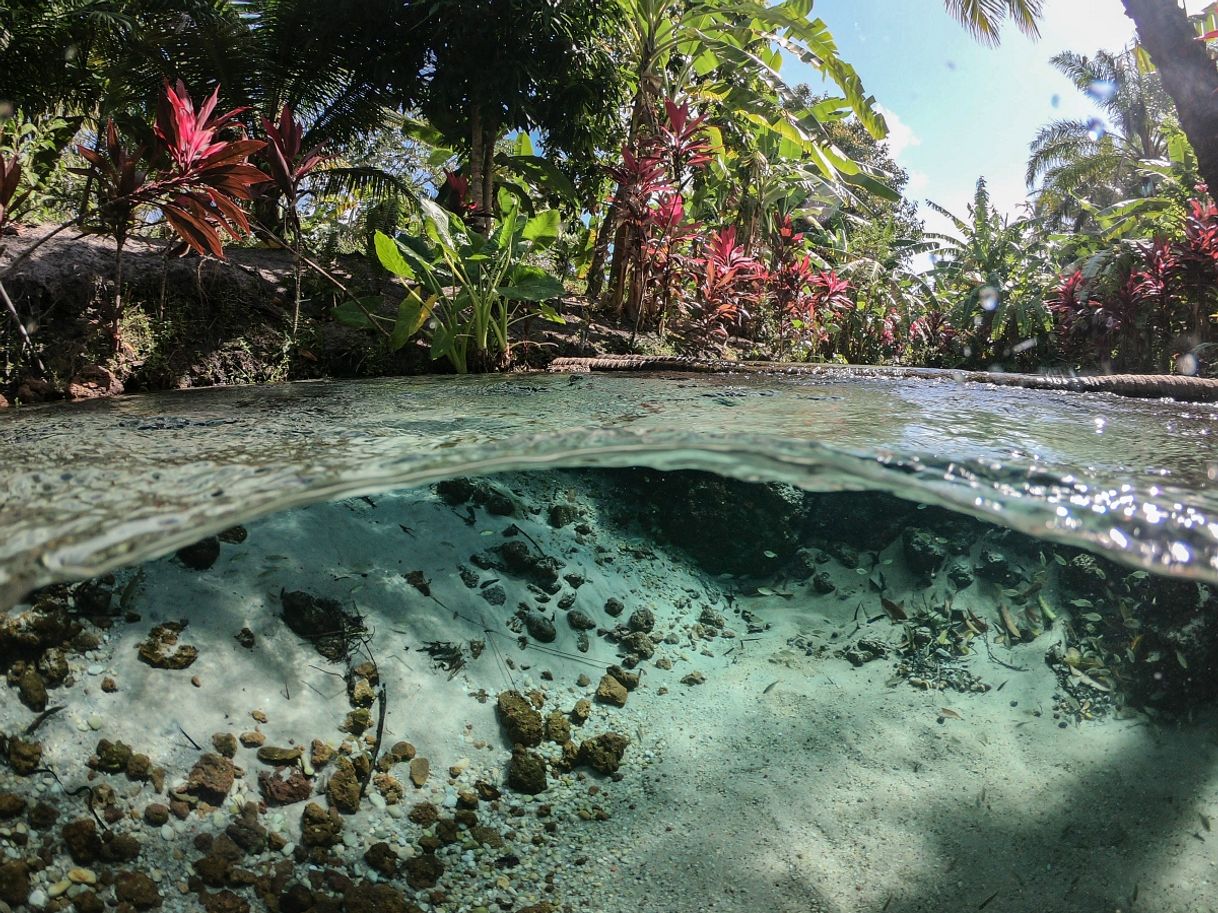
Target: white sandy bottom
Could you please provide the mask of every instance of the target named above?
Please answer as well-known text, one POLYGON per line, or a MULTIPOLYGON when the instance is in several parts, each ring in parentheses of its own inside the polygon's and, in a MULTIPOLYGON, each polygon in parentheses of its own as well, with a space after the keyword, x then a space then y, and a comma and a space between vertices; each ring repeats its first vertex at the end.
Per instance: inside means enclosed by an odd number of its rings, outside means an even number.
MULTIPOLYGON (((489 570, 507 592, 506 605, 493 608, 462 583, 455 570, 513 523, 586 580, 574 604, 605 625, 604 601, 614 595, 631 610, 648 605, 658 614, 657 639, 674 630, 681 642, 659 647, 672 672, 645 663, 642 683, 622 710, 599 705, 575 738, 612 730, 632 738, 619 783, 594 775, 557 782, 535 802, 553 802, 559 831, 540 848, 521 838, 510 845, 522 865, 506 871, 519 906, 545 898, 579 913, 988 911, 1205 913, 1216 910, 1214 838, 1202 821, 1218 817, 1218 745, 1203 724, 1167 730, 1140 720, 1105 720, 1059 729, 1050 709, 1056 684, 1039 641, 1003 655, 1028 672, 1009 671, 981 653, 970 669, 998 689, 982 695, 936 694, 888 683, 893 663, 881 659, 858 669, 833 656, 810 657, 786 644, 796 634, 850 629, 865 583, 839 568, 839 593, 825 597, 785 584, 795 598, 753 597, 735 600, 772 626, 762 634, 690 643, 687 631, 722 580, 711 582, 686 559, 593 521, 597 533, 581 545, 571 529, 552 530, 541 516, 502 518, 477 511, 474 525, 427 492, 309 507, 260 522, 207 573, 192 572, 169 559, 147 564, 135 607, 143 620, 115 628, 97 654, 82 661, 76 688, 51 694, 68 707, 39 730, 50 764, 70 787, 84 780, 83 764, 100 736, 127 741, 180 781, 198 755, 180 729, 206 749, 212 733, 253 730, 252 710, 266 712, 268 745, 342 739, 336 728, 350 709, 339 671, 291 633, 277 617, 281 588, 332 597, 363 612, 389 696, 385 744, 407 738, 431 761, 432 781, 405 801, 445 800, 445 768, 467 757, 472 763, 459 782, 501 777, 508 753, 493 712, 493 694, 510 686, 547 691, 546 712, 590 695, 602 670, 618 659, 612 644, 594 636, 587 658, 575 653, 575 636, 558 611, 556 647, 572 658, 517 647, 503 623, 520 601, 534 601, 522 582, 489 570), (200 660, 182 673, 149 669, 135 659, 135 646, 155 622, 190 619, 183 640, 200 648, 200 660), (506 634, 451 679, 416 648, 423 642, 482 639, 483 627, 506 634), (436 598, 427 600, 402 577, 422 569, 436 598), (575 812, 596 805, 610 813, 607 821, 582 821, 575 812), (245 625, 258 636, 252 652, 232 638, 245 625), (678 680, 698 669, 707 683, 685 686, 678 680), (120 683, 116 695, 99 690, 103 674, 120 683), (655 558, 637 558, 627 549, 651 547, 655 558), (579 673, 591 676, 590 688, 576 688, 579 673), (944 706, 961 716, 937 722, 944 706), (519 667, 509 677, 503 656, 519 667)), ((412 845, 421 829, 367 803, 346 822, 352 861, 377 838, 412 845)), ((571 491, 573 476, 552 475, 500 479, 526 503, 542 506, 573 497, 588 517, 598 510, 597 486, 571 491)), ((170 850, 213 823, 192 821, 169 841, 146 829, 141 867, 181 871, 170 850)), ((491 898, 465 894, 460 867, 449 867, 443 905, 406 891, 424 910, 471 910, 491 898)), ((0 706, 0 729, 13 732, 33 716, 13 698, 0 706)), ((258 762, 242 748, 244 795, 255 796, 258 762)), ((299 806, 267 815, 295 839, 299 806)), ((716 606, 740 636, 746 627, 721 598, 716 606)), ((192 909, 192 900, 167 891, 166 909, 192 909)), ((896 640, 896 628, 881 621, 867 633, 896 640)), ((518 819, 522 835, 540 831, 531 815, 518 819)), ((980 591, 971 597, 976 612, 992 610, 980 591)), ((146 787, 131 800, 136 808, 153 799, 146 787)))

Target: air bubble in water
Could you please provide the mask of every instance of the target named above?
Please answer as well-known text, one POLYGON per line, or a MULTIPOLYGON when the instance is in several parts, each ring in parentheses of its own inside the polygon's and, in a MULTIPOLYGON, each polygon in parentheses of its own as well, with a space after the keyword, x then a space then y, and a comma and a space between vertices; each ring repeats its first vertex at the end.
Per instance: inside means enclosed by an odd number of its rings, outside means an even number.
POLYGON ((991 286, 986 286, 979 292, 980 302, 983 309, 991 312, 997 309, 999 302, 999 295, 997 290, 991 286))
POLYGON ((1087 123, 1088 131, 1088 135, 1092 141, 1097 142, 1104 138, 1107 132, 1106 128, 1102 121, 1097 118, 1093 118, 1087 123))
POLYGON ((1102 103, 1110 101, 1114 98, 1118 90, 1117 84, 1111 80, 1101 80, 1097 79, 1092 81, 1088 86, 1087 93, 1094 99, 1102 103))
POLYGON ((1176 363, 1177 372, 1182 375, 1189 376, 1193 376, 1197 373, 1198 365, 1196 357, 1190 353, 1185 353, 1178 356, 1176 363))

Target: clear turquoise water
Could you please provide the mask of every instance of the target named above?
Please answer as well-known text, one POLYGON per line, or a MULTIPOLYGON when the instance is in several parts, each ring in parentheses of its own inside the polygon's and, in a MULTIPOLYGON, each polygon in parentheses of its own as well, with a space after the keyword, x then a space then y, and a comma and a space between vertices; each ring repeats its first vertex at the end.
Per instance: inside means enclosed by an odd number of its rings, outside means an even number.
POLYGON ((983 517, 1040 538, 1080 545, 1156 570, 1218 581, 1218 412, 1211 406, 1020 390, 943 381, 860 378, 566 376, 528 376, 293 384, 279 387, 211 390, 17 411, 0 417, 0 520, 7 532, 0 546, 0 602, 50 579, 87 576, 176 547, 244 519, 311 501, 407 486, 455 475, 552 466, 639 466, 704 469, 738 478, 786 481, 811 490, 873 489, 983 517))
MULTIPOLYGON (((1211 819, 1218 820, 1218 757, 1210 729, 1218 686, 1218 506, 1214 408, 940 382, 838 377, 521 376, 309 384, 164 395, 0 414, 0 594, 6 607, 23 599, 79 620, 101 643, 68 658, 71 675, 50 692, 65 708, 39 730, 50 763, 66 785, 113 783, 119 830, 145 840, 144 870, 195 863, 247 802, 289 849, 253 852, 242 865, 302 883, 336 904, 352 887, 385 884, 425 913, 561 909, 579 913, 809 913, 1108 913, 1213 911, 1211 819), (345 838, 335 849, 301 848, 301 799, 269 802, 254 743, 235 749, 246 773, 218 805, 196 809, 162 835, 139 822, 151 788, 82 766, 99 737, 125 739, 182 784, 213 732, 237 735, 254 728, 279 745, 344 742, 352 760, 407 739, 430 759, 430 779, 414 788, 406 762, 386 767, 405 792, 402 808, 434 801, 447 825, 419 824, 389 812, 379 786, 343 816, 345 838), (576 698, 591 700, 591 717, 570 738, 529 748, 542 762, 545 789, 534 798, 514 785, 513 733, 494 709, 501 691, 535 696, 543 714, 573 719, 576 698), (187 669, 149 669, 136 648, 167 621, 200 655, 187 669), (619 771, 607 776, 580 760, 580 742, 609 733, 628 740, 619 771), (505 842, 489 848, 457 814, 458 791, 493 784, 476 806, 477 821, 505 842), (336 654, 294 616, 304 607, 351 636, 336 654), (595 698, 602 676, 642 674, 624 706, 595 698), (385 842, 404 864, 392 878, 375 875, 363 854, 385 842), (388 688, 356 698, 359 662, 375 657, 388 688), (405 872, 408 858, 444 868, 435 886, 405 872), (350 717, 368 697, 369 731, 352 734, 350 717), (384 743, 368 741, 384 708, 384 743)), ((335 771, 296 763, 311 799, 325 806, 335 771)), ((46 655, 0 645, 11 684, 46 655)), ((25 726, 35 711, 12 700, 0 707, 0 731, 25 726)), ((168 909, 194 909, 200 885, 166 889, 168 909)), ((262 910, 256 891, 221 882, 221 886, 262 910)), ((0 792, 30 787, 0 767, 0 792)))

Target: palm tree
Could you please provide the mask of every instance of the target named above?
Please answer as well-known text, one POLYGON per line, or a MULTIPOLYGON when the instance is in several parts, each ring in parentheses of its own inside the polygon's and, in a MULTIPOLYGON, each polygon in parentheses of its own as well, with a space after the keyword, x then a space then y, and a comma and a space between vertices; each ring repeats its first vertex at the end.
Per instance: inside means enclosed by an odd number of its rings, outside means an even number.
POLYGON ((1009 18, 1023 33, 1033 37, 1039 37, 1037 22, 1043 11, 1043 0, 945 0, 945 6, 950 15, 957 19, 979 40, 989 44, 998 44, 1001 27, 1009 18))
POLYGON ((932 274, 938 298, 954 305, 950 314, 951 322, 964 333, 971 329, 972 354, 978 361, 1019 353, 1049 331, 1051 323, 1043 292, 1054 273, 1039 219, 1009 219, 993 206, 984 177, 979 180, 966 219, 955 215, 940 205, 928 201, 929 206, 952 223, 956 234, 926 233, 926 238, 940 243, 932 274))
POLYGON ((1107 114, 1109 126, 1086 120, 1058 120, 1042 128, 1033 142, 1026 177, 1030 190, 1039 186, 1037 209, 1052 224, 1071 223, 1075 232, 1082 228, 1093 208, 1103 208, 1125 199, 1148 196, 1156 191, 1154 178, 1144 169, 1143 162, 1165 158, 1168 138, 1163 128, 1172 118, 1172 102, 1163 90, 1157 74, 1140 71, 1133 51, 1116 54, 1101 50, 1093 58, 1068 51, 1051 58, 1053 65, 1107 114))

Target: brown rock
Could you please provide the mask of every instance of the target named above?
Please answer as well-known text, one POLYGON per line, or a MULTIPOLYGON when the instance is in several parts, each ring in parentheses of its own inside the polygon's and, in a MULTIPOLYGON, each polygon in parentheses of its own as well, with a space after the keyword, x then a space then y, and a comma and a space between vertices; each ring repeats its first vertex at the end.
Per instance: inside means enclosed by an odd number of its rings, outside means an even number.
POLYGON ((26 800, 22 797, 13 793, 0 793, 0 820, 6 820, 11 819, 20 815, 25 811, 26 805, 26 800))
POLYGON ((344 757, 337 760, 337 768, 326 785, 326 795, 331 805, 344 814, 354 814, 359 810, 361 791, 361 785, 352 762, 344 757))
POLYGON ((590 717, 591 711, 591 703, 586 699, 580 699, 575 704, 570 714, 571 720, 577 725, 582 725, 590 717))
POLYGON ((578 762, 592 767, 601 773, 610 774, 614 773, 619 769, 622 757, 630 742, 628 738, 616 733, 606 733, 581 742, 578 754, 578 762))
POLYGON ((343 894, 347 913, 410 913, 418 908, 413 905, 408 905, 401 891, 388 884, 362 881, 355 884, 343 894))
POLYGON ((38 831, 44 831, 49 829, 57 823, 59 813, 56 807, 46 802, 37 802, 30 810, 28 814, 28 820, 31 827, 38 831))
POLYGON ((514 750, 509 763, 507 781, 511 788, 522 793, 533 795, 543 792, 547 786, 545 761, 540 755, 520 747, 514 750))
POLYGON ((27 377, 19 385, 16 392, 17 399, 22 403, 26 404, 47 402, 54 399, 58 399, 61 394, 48 382, 39 378, 27 377))
POLYGON ((186 791, 196 795, 207 801, 217 805, 221 803, 231 789, 237 770, 232 761, 218 754, 205 753, 194 766, 188 775, 186 791))
POLYGON ((19 738, 10 738, 8 748, 8 756, 10 765, 15 773, 24 776, 31 774, 40 767, 42 758, 42 745, 35 741, 26 741, 19 738))
POLYGON ((425 758, 420 757, 416 757, 410 761, 409 772, 410 779, 416 788, 422 788, 426 783, 428 779, 430 771, 429 761, 425 758))
POLYGON ((403 784, 396 778, 386 773, 373 775, 372 782, 385 800, 387 805, 396 805, 400 803, 405 795, 403 784))
POLYGON ((435 823, 440 817, 438 808, 433 804, 429 802, 422 802, 414 806, 408 814, 409 820, 423 827, 429 827, 435 823))
POLYGON ((364 854, 364 859, 372 869, 390 880, 396 876, 399 865, 399 858, 387 842, 379 842, 372 845, 364 854))
POLYGON ((261 771, 258 775, 259 790, 269 805, 288 805, 308 799, 312 795, 313 787, 312 781, 307 778, 299 767, 293 768, 277 768, 273 771, 261 771))
POLYGON ((102 860, 113 863, 124 863, 133 861, 139 857, 141 846, 137 838, 130 834, 114 835, 108 842, 102 842, 101 855, 102 860))
POLYGON ((560 711, 553 711, 545 718, 546 732, 546 739, 557 744, 563 744, 571 739, 571 728, 570 723, 560 711))
POLYGON ((137 648, 140 660, 155 668, 178 670, 186 669, 196 661, 198 654, 197 648, 189 645, 179 644, 179 636, 188 623, 184 622, 168 622, 154 627, 147 637, 137 648))
POLYGON ((600 702, 619 707, 624 707, 628 697, 627 689, 617 678, 606 674, 601 679, 596 692, 596 697, 600 702))
POLYGON ((270 765, 288 765, 293 764, 303 756, 303 748, 299 746, 285 748, 265 745, 257 750, 257 757, 260 762, 270 765))
POLYGON ((241 744, 247 748, 258 748, 264 744, 266 737, 261 731, 255 730, 242 733, 239 738, 241 744))
POLYGON ((408 762, 416 756, 416 749, 412 744, 406 741, 399 741, 392 746, 389 753, 395 763, 403 763, 408 762))
POLYGON ((101 688, 103 692, 109 694, 116 693, 118 690, 118 685, 114 678, 107 676, 102 679, 101 688))
POLYGON ((498 720, 506 732, 511 745, 521 745, 525 747, 535 747, 541 743, 543 734, 543 721, 541 715, 527 698, 518 691, 506 691, 499 694, 496 707, 498 720))
POLYGON ((416 890, 430 889, 434 887, 444 872, 444 865, 434 854, 422 854, 406 860, 405 864, 407 885, 416 890))
POLYGON ((127 871, 119 873, 115 881, 115 897, 121 903, 125 902, 131 904, 136 910, 146 910, 161 906, 162 899, 156 885, 148 875, 140 872, 127 871))
POLYGON ((66 397, 71 400, 80 400, 117 396, 124 394, 124 386, 112 372, 102 366, 91 364, 83 367, 71 379, 66 389, 66 397))
POLYGON ((33 711, 38 712, 45 710, 48 703, 48 695, 45 683, 42 677, 35 668, 27 666, 17 682, 18 694, 20 700, 33 711))
POLYGON ((320 769, 328 764, 334 757, 335 751, 331 746, 319 739, 314 739, 311 744, 310 749, 310 759, 312 766, 316 769, 320 769))
POLYGON ((180 549, 175 553, 175 557, 187 568, 198 571, 204 571, 210 569, 218 559, 220 554, 220 542, 217 536, 206 538, 180 549))
POLYGON ((245 900, 231 891, 225 890, 214 893, 201 892, 200 901, 206 913, 250 913, 250 904, 245 900))
POLYGON ((23 861, 17 859, 0 864, 0 901, 12 906, 21 906, 26 903, 31 890, 28 865, 23 861))
POLYGON ((92 818, 81 818, 67 824, 62 828, 62 836, 65 844, 73 860, 79 865, 88 865, 96 861, 101 857, 102 845, 96 830, 96 825, 92 818))
POLYGON ((343 825, 341 815, 334 809, 326 810, 313 801, 306 806, 302 815, 301 832, 301 842, 306 846, 328 847, 333 845, 338 841, 343 825))
POLYGON ((168 822, 170 813, 167 805, 160 803, 151 803, 144 808, 144 818, 147 823, 158 828, 168 822))
POLYGON ((214 733, 211 740, 213 747, 217 753, 226 758, 230 759, 234 758, 238 747, 238 740, 232 733, 222 732, 214 733))

